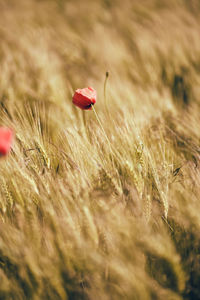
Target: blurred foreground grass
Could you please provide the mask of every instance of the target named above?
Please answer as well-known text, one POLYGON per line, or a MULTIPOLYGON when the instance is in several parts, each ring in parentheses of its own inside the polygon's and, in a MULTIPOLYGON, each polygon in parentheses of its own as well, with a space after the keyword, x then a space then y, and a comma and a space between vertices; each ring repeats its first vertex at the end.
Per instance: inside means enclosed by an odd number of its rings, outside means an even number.
POLYGON ((152 299, 200 299, 200 203, 199 198, 200 176, 200 104, 199 100, 200 90, 200 1, 162 0, 122 1, 114 0, 80 1, 0 0, 0 125, 15 128, 16 137, 12 152, 5 160, 1 158, 0 189, 0 299, 109 299, 147 300, 152 299), (74 89, 91 85, 98 91, 97 111, 112 145, 112 150, 91 110, 85 113, 86 128, 84 125, 82 111, 72 106, 71 99, 74 89), (104 98, 105 71, 109 71, 106 94, 104 98))

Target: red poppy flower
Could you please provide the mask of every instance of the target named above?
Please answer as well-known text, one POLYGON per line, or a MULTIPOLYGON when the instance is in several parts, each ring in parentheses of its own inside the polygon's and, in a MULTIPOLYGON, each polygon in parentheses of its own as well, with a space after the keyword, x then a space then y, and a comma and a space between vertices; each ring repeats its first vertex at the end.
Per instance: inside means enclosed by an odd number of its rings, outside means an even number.
POLYGON ((8 153, 10 150, 13 138, 13 132, 12 130, 8 128, 0 127, 0 156, 4 156, 4 155, 8 154, 8 153))
POLYGON ((96 102, 96 98, 97 94, 95 90, 91 87, 87 87, 89 88, 78 89, 76 90, 74 95, 73 97, 73 101, 74 105, 75 105, 84 110, 91 110, 91 106, 95 104, 96 102))

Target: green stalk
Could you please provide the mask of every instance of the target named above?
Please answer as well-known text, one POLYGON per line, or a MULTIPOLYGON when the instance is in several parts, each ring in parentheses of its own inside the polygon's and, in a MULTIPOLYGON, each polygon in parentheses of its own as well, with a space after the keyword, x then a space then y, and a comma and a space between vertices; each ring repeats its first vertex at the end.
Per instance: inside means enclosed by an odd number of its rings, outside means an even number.
POLYGON ((106 91, 107 83, 109 75, 109 73, 107 70, 106 75, 104 82, 104 100, 106 112, 106 113, 109 117, 110 115, 107 102, 107 96, 106 91))

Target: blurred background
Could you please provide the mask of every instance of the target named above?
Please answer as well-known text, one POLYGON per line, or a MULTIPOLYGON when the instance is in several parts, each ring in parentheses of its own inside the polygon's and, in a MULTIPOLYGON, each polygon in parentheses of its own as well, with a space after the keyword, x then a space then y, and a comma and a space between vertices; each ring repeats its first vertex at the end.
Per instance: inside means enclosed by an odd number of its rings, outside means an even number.
POLYGON ((11 0, 6 1, 0 0, 0 31, 1 47, 0 51, 1 73, 1 99, 15 99, 36 98, 56 103, 63 103, 67 101, 70 106, 71 94, 74 89, 90 85, 95 86, 99 93, 99 97, 103 96, 103 86, 106 70, 110 73, 108 92, 110 105, 126 106, 130 102, 134 103, 135 109, 142 106, 151 100, 156 112, 158 105, 170 109, 172 99, 186 105, 190 102, 197 100, 199 92, 199 64, 199 36, 200 26, 199 15, 200 5, 198 0, 157 1, 153 0, 132 1, 126 0, 122 3, 117 0, 76 1, 52 0, 19 1, 11 0))

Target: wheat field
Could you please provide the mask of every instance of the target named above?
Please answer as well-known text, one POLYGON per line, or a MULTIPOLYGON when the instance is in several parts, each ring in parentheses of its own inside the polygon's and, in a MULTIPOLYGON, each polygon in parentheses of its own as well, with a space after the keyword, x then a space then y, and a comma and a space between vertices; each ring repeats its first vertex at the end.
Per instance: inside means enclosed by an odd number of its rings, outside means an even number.
POLYGON ((0 126, 12 128, 15 132, 15 139, 10 154, 0 160, 0 299, 11 300, 31 299, 106 300, 163 300, 200 299, 200 97, 200 0, 126 0, 122 1, 116 0, 0 0, 0 126), (71 103, 75 89, 91 86, 96 89, 98 96, 95 108, 101 123, 101 127, 93 111, 82 111, 71 103))

